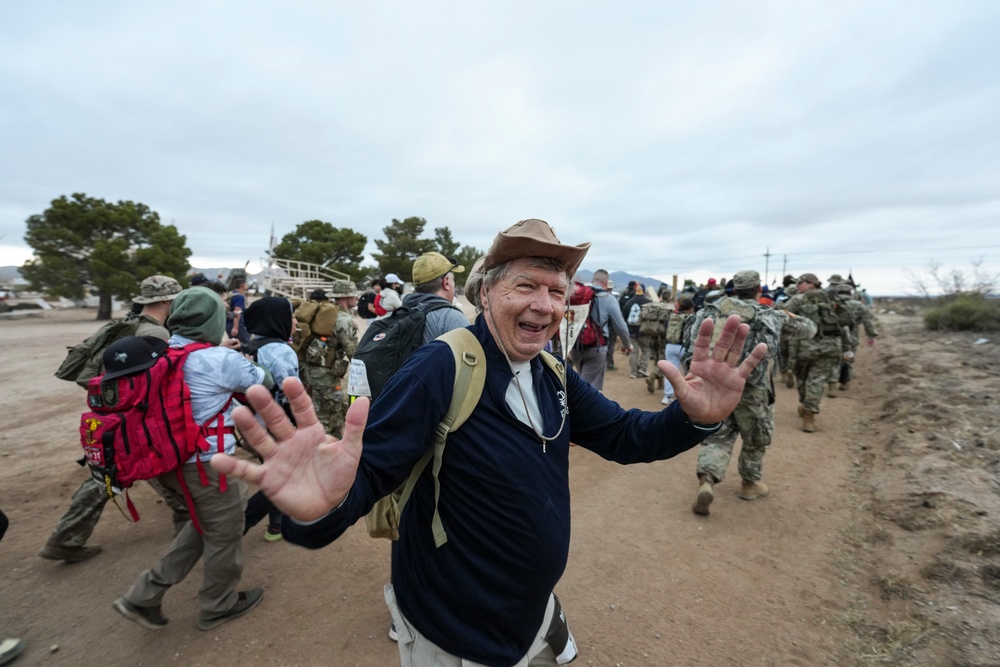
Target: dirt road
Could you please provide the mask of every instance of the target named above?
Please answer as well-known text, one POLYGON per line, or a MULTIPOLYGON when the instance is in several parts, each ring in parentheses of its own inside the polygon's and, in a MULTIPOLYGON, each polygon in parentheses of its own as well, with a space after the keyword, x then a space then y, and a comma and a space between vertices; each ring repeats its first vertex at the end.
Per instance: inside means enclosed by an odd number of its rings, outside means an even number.
MULTIPOLYGON (((779 387, 776 435, 764 465, 772 496, 751 503, 737 499, 739 479, 731 476, 719 487, 711 517, 698 517, 689 510, 696 490, 695 451, 653 465, 617 466, 580 449, 572 451, 573 538, 568 569, 557 589, 581 649, 577 664, 608 666, 684 665, 805 666, 854 664, 860 636, 848 619, 869 615, 870 582, 859 574, 850 534, 869 511, 858 497, 858 446, 874 447, 856 425, 874 417, 884 387, 874 366, 879 352, 863 351, 852 390, 824 403, 817 434, 798 431, 795 390, 779 387)), ((84 397, 80 388, 52 377, 65 349, 96 329, 92 311, 47 312, 43 317, 0 321, 0 358, 7 386, 0 399, 6 426, 0 434, 0 504, 12 524, 0 548, 0 636, 21 636, 28 646, 17 665, 147 665, 224 666, 291 665, 382 666, 399 664, 395 645, 387 638, 388 614, 382 601, 382 585, 388 579, 389 542, 368 539, 361 522, 330 547, 313 552, 284 543, 265 543, 262 527, 246 536, 244 583, 265 587, 265 600, 251 615, 206 633, 196 630, 198 571, 167 595, 163 608, 171 623, 161 632, 152 633, 122 619, 110 605, 172 540, 169 513, 152 490, 140 485, 132 493, 143 519, 133 526, 109 503, 92 541, 104 546, 104 554, 78 565, 51 562, 35 556, 86 473, 77 464, 76 426, 84 397)), ((605 393, 627 407, 659 409, 659 396, 620 370, 609 373, 605 393)))

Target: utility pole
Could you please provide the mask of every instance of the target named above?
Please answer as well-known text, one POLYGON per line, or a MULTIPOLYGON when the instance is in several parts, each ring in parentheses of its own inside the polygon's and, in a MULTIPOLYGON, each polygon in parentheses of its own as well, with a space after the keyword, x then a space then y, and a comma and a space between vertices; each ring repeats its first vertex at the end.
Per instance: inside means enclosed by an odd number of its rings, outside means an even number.
POLYGON ((769 246, 768 246, 764 255, 766 259, 765 270, 765 278, 764 283, 765 285, 769 284, 769 259, 771 255, 769 251, 769 246))
POLYGON ((783 266, 782 273, 783 279, 787 272, 787 254, 783 256, 783 266))

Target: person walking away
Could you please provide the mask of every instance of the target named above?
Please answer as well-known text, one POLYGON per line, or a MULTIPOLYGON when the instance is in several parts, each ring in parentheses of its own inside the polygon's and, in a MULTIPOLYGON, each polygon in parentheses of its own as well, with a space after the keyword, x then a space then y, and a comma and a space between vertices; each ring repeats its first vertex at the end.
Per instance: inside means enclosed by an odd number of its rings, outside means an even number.
POLYGON ((233 315, 232 325, 227 332, 231 338, 239 340, 241 345, 245 345, 249 343, 250 339, 250 334, 246 326, 245 320, 243 315, 247 307, 246 296, 248 288, 247 280, 243 279, 238 282, 236 288, 230 293, 229 305, 233 315))
POLYGON ((725 296, 706 306, 695 316, 693 327, 699 327, 704 319, 711 318, 719 325, 729 314, 736 313, 749 325, 750 332, 744 345, 744 354, 748 354, 759 342, 767 345, 767 355, 748 377, 738 404, 731 414, 726 417, 720 430, 710 435, 700 444, 696 471, 699 487, 692 509, 696 514, 707 515, 714 498, 714 486, 723 482, 738 435, 742 442, 738 464, 741 486, 738 495, 740 499, 751 501, 769 494, 768 486, 762 482, 764 456, 773 436, 775 395, 772 368, 777 356, 777 343, 783 330, 788 329, 790 337, 810 339, 816 332, 816 326, 812 321, 761 305, 758 301, 761 292, 760 277, 756 270, 737 272, 733 278, 734 296, 725 296))
MULTIPOLYGON (((482 349, 464 353, 462 364, 485 364, 481 396, 464 424, 449 434, 446 454, 424 468, 403 511, 386 601, 399 632, 401 665, 458 667, 463 664, 538 666, 568 663, 576 654, 576 644, 554 590, 567 563, 570 535, 569 442, 621 464, 665 459, 687 450, 714 431, 739 401, 744 381, 766 353, 762 345, 737 365, 749 328, 731 316, 709 354, 714 323, 703 324, 687 380, 666 363, 660 364, 677 391, 678 402, 659 412, 626 411, 555 359, 543 360, 542 350, 561 325, 571 279, 590 245, 563 245, 544 220, 523 220, 497 235, 485 257, 475 325, 454 333, 482 349)), ((293 429, 265 391, 254 386, 247 396, 278 441, 245 410, 238 411, 238 426, 265 459, 263 465, 219 454, 211 463, 218 472, 254 481, 284 511, 283 532, 287 541, 318 549, 339 537, 379 499, 401 486, 418 460, 432 455, 435 432, 453 400, 457 364, 450 345, 435 340, 413 353, 374 403, 359 397, 348 414, 344 437, 339 442, 322 431, 301 388, 291 379, 285 385, 299 426, 293 429)))
POLYGON ((868 347, 874 347, 879 334, 873 317, 869 309, 859 300, 852 298, 854 289, 849 282, 843 282, 838 284, 835 291, 837 303, 848 310, 851 316, 852 322, 847 331, 848 349, 845 353, 837 378, 833 382, 833 386, 839 385, 839 390, 847 390, 853 376, 853 366, 860 343, 860 326, 864 327, 868 347))
MULTIPOLYGON (((627 326, 618 304, 608 289, 609 274, 606 270, 600 269, 594 272, 590 287, 595 294, 590 308, 597 311, 596 320, 606 342, 609 337, 609 331, 613 329, 623 342, 622 351, 630 355, 633 349, 630 339, 627 326)), ((583 379, 600 392, 603 388, 606 366, 607 344, 587 348, 581 347, 579 337, 577 344, 570 353, 570 359, 574 367, 583 379)))
POLYGON ((625 317, 633 349, 629 356, 630 374, 631 379, 648 377, 648 365, 651 354, 648 341, 640 340, 639 328, 642 306, 651 303, 650 297, 646 296, 644 286, 636 283, 633 296, 626 301, 622 310, 625 317))
MULTIPOLYGON (((264 594, 260 587, 237 592, 243 569, 242 539, 247 485, 239 478, 228 478, 209 468, 208 463, 214 453, 235 454, 236 441, 233 429, 232 412, 235 406, 234 393, 245 393, 252 385, 265 384, 260 389, 270 396, 271 376, 265 369, 255 365, 237 351, 220 346, 224 336, 225 304, 207 287, 196 287, 181 291, 172 305, 167 324, 172 334, 168 342, 171 347, 181 347, 198 341, 212 343, 211 347, 192 351, 184 366, 185 381, 190 390, 193 419, 203 431, 209 451, 196 453, 181 468, 202 532, 188 521, 163 556, 149 569, 143 571, 128 591, 113 603, 113 608, 128 619, 149 630, 160 630, 169 622, 162 612, 162 599, 170 587, 182 581, 199 560, 203 560, 203 579, 198 595, 200 614, 198 629, 207 630, 248 613, 257 606, 264 594)), ((179 493, 183 487, 173 472, 159 477, 160 482, 179 493)))
MULTIPOLYGON (((39 554, 42 558, 70 563, 78 563, 97 555, 101 550, 100 545, 87 545, 88 541, 93 533, 110 497, 104 485, 89 474, 73 496, 69 509, 60 518, 39 554)), ((171 277, 160 275, 153 275, 140 282, 138 295, 132 301, 140 306, 139 314, 129 314, 125 321, 135 323, 132 335, 155 337, 165 341, 169 338, 169 333, 163 325, 167 318, 171 304, 181 290, 179 283, 171 277)), ((173 527, 175 536, 189 520, 189 510, 183 496, 174 492, 154 478, 147 482, 159 493, 172 512, 173 527)), ((103 374, 103 367, 97 370, 96 375, 103 374)), ((115 341, 107 340, 108 345, 115 341)))
MULTIPOLYGON (((273 380, 272 395, 276 403, 292 418, 287 398, 281 388, 285 380, 290 377, 299 378, 299 364, 297 355, 289 344, 295 321, 293 309, 288 299, 280 297, 264 297, 249 305, 245 313, 246 327, 252 337, 247 347, 242 350, 250 359, 270 372, 273 380)), ((244 534, 266 516, 269 520, 264 536, 267 542, 281 541, 281 512, 274 507, 262 492, 258 491, 249 498, 245 512, 244 534)))
MULTIPOLYGON (((821 282, 813 273, 806 273, 799 277, 796 286, 796 295, 778 307, 811 320, 817 325, 817 333, 812 339, 798 340, 794 370, 798 387, 799 398, 798 415, 803 418, 802 431, 811 433, 817 430, 815 418, 820 410, 820 404, 826 390, 828 378, 840 362, 844 351, 844 327, 848 323, 840 321, 831 298, 821 287, 821 282)), ((844 311, 848 321, 850 316, 844 311)))

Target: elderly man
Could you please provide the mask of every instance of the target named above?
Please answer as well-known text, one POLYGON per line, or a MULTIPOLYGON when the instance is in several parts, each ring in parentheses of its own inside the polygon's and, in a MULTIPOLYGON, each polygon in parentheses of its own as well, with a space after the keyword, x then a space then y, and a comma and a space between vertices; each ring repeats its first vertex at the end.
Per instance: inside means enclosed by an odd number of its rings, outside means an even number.
MULTIPOLYGON (((657 414, 623 409, 561 364, 551 367, 539 355, 560 326, 567 304, 570 281, 590 245, 563 245, 544 220, 523 220, 497 235, 483 261, 475 321, 469 329, 484 350, 486 384, 474 411, 462 427, 452 433, 436 479, 428 465, 403 510, 386 599, 398 631, 402 665, 550 665, 567 663, 577 651, 553 591, 567 563, 570 536, 569 447, 571 442, 621 464, 666 459, 689 449, 715 430, 739 401, 745 379, 765 355, 763 344, 739 364, 748 328, 731 317, 709 354, 713 324, 704 323, 687 378, 664 361, 659 365, 676 388, 678 401, 657 414), (437 512, 447 531, 447 541, 436 547, 430 524, 437 512)), ((263 466, 220 455, 212 460, 216 469, 257 483, 287 515, 283 528, 287 540, 316 549, 332 542, 378 500, 398 487, 435 440, 435 430, 451 403, 456 366, 451 348, 437 340, 416 350, 371 407, 361 398, 351 406, 342 441, 325 436, 299 386, 291 379, 284 384, 299 425, 293 428, 265 391, 255 388, 248 395, 268 429, 241 409, 239 426, 265 459, 263 466)))

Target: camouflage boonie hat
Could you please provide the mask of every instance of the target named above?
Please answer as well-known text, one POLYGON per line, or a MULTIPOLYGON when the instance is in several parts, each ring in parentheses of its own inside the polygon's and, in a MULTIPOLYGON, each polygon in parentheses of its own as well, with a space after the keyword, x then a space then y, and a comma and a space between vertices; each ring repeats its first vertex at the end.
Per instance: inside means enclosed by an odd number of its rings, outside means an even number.
POLYGON ((744 270, 735 274, 733 278, 733 287, 740 290, 747 289, 751 289, 760 286, 760 276, 758 272, 754 270, 744 270))
POLYGON ((181 285, 174 279, 170 277, 162 275, 154 275, 143 280, 140 284, 140 296, 133 298, 133 303, 145 304, 163 301, 173 301, 181 291, 181 285))
POLYGON ((330 298, 358 297, 360 295, 355 286, 351 281, 345 280, 335 280, 326 295, 330 298))
POLYGON ((836 294, 851 294, 854 288, 851 284, 846 282, 841 282, 843 283, 838 283, 833 286, 836 294))

